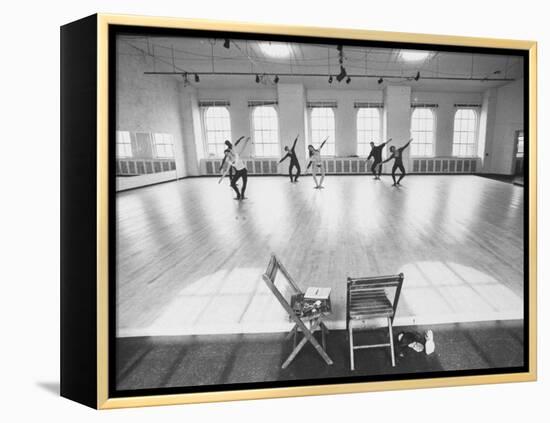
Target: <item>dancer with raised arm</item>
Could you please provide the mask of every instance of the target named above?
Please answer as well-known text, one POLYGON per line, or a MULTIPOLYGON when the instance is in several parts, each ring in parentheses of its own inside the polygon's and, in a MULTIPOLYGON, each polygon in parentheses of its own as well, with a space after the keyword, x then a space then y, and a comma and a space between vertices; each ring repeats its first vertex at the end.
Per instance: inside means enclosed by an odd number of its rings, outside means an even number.
POLYGON ((370 154, 367 158, 367 163, 372 156, 373 162, 371 169, 375 180, 379 180, 380 178, 382 167, 382 153, 383 149, 386 145, 392 141, 392 137, 385 142, 377 146, 375 146, 374 142, 370 142, 371 148, 370 154))
POLYGON ((320 189, 325 188, 322 186, 325 175, 325 168, 324 163, 321 158, 321 150, 328 139, 328 137, 326 137, 318 149, 314 149, 313 145, 309 145, 308 147, 310 159, 306 169, 306 172, 313 164, 312 170, 312 174, 315 184, 315 189, 320 189), (318 182, 317 177, 317 172, 320 171, 321 175, 320 182, 318 182))
POLYGON ((299 136, 298 134, 291 148, 285 145, 284 150, 286 151, 286 155, 282 157, 279 163, 281 163, 288 158, 290 158, 289 172, 290 182, 298 182, 298 178, 301 174, 301 170, 299 162, 297 156, 295 152, 295 147, 299 136), (293 168, 296 168, 296 174, 293 180, 293 168))
POLYGON ((241 146, 238 145, 242 138, 237 141, 234 147, 228 149, 226 156, 229 165, 219 179, 218 183, 221 183, 222 180, 229 171, 230 168, 234 168, 235 172, 231 179, 231 186, 236 194, 235 200, 242 200, 246 199, 245 194, 247 183, 248 172, 245 163, 240 157, 247 145, 251 137, 247 137, 241 146), (242 178, 242 187, 240 191, 237 186, 237 181, 242 178))
POLYGON ((392 169, 392 178, 394 182, 392 186, 396 186, 400 185, 400 181, 405 177, 406 173, 402 160, 403 151, 409 146, 413 139, 412 138, 403 146, 397 149, 394 145, 390 147, 391 156, 387 159, 382 162, 382 164, 394 159, 394 163, 392 169), (395 174, 397 169, 401 170, 401 174, 398 180, 396 182, 395 174))
MULTIPOLYGON (((224 165, 227 160, 228 153, 232 150, 233 146, 233 145, 230 140, 225 140, 225 144, 227 148, 224 151, 224 157, 221 163, 219 168, 219 172, 223 172, 224 165)), ((229 166, 228 164, 229 172, 230 181, 233 175, 233 169, 230 164, 229 166)), ((240 138, 236 140, 235 145, 236 146, 246 137, 242 136, 240 138)))

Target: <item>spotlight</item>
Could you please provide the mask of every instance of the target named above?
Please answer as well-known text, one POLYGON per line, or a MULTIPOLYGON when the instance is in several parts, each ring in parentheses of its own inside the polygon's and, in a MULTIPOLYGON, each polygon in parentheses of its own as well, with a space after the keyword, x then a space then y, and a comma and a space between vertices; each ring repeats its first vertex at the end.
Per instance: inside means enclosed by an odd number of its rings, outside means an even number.
POLYGON ((348 76, 346 80, 346 82, 348 85, 351 81, 351 78, 348 76))
POLYGON ((333 80, 333 76, 331 74, 328 79, 329 84, 332 84, 333 80))
POLYGON ((343 48, 343 45, 337 45, 337 51, 342 52, 343 48))
POLYGON ((380 77, 377 82, 379 83, 377 84, 382 84, 384 81, 382 77, 380 77))
POLYGON ((418 81, 420 78, 420 72, 417 72, 416 76, 414 78, 415 81, 418 81))
POLYGON ((257 74, 255 78, 255 82, 258 83, 260 83, 260 78, 258 74, 257 74))
POLYGON ((189 85, 188 74, 186 73, 185 72, 182 76, 182 77, 184 81, 184 87, 187 87, 189 85))
POLYGON ((194 79, 196 83, 199 83, 200 82, 200 78, 198 74, 195 74, 195 75, 194 79))
POLYGON ((347 73, 344 67, 342 66, 340 66, 340 72, 339 74, 336 78, 338 82, 341 82, 347 75, 347 73))
POLYGON ((275 85, 276 84, 278 83, 280 79, 278 75, 276 75, 273 81, 274 81, 275 85))
POLYGON ((229 49, 230 47, 230 41, 229 39, 225 39, 224 42, 223 46, 225 47, 223 48, 229 49))

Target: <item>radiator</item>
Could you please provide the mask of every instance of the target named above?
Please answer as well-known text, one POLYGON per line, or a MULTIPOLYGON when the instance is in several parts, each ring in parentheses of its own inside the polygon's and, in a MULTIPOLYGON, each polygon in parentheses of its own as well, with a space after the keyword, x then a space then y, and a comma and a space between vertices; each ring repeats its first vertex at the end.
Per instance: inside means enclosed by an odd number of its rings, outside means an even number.
POLYGON ((176 165, 174 159, 116 159, 116 176, 132 176, 165 172, 176 170, 176 165))
POLYGON ((412 168, 410 171, 414 173, 476 173, 480 160, 479 158, 466 158, 444 157, 436 157, 432 158, 412 158, 412 168))

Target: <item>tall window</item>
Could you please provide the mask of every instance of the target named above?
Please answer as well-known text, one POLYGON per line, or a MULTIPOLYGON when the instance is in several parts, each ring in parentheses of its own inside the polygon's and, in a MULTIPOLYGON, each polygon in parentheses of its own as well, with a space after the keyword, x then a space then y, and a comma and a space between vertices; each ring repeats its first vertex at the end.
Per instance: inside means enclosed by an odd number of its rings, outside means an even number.
POLYGON ((153 133, 154 157, 156 158, 163 159, 167 159, 174 158, 174 153, 173 138, 171 134, 163 133, 153 133))
POLYGON ((411 136, 413 140, 411 144, 411 155, 416 156, 432 156, 434 152, 434 112, 429 108, 415 108, 411 120, 411 136))
POLYGON ((475 111, 471 109, 458 109, 455 114, 454 121, 453 143, 452 150, 452 156, 468 157, 475 156, 476 152, 476 119, 477 117, 475 111))
POLYGON ((517 147, 516 158, 523 158, 524 154, 524 135, 523 131, 518 131, 517 136, 517 147))
POLYGON ((374 142, 376 144, 380 143, 381 135, 381 122, 379 109, 370 107, 368 108, 359 108, 357 115, 357 154, 360 156, 367 156, 370 152, 370 142, 374 142))
POLYGON ((215 106, 206 108, 204 115, 205 130, 207 146, 207 154, 211 156, 222 156, 225 149, 225 140, 231 140, 231 134, 230 115, 228 109, 222 106, 215 106))
POLYGON ((116 131, 116 158, 127 158, 132 157, 132 150, 130 132, 126 131, 116 131))
POLYGON ((278 122, 278 116, 275 107, 271 106, 258 106, 253 109, 252 117, 253 131, 253 138, 255 146, 255 154, 259 157, 278 157, 280 153, 279 143, 278 122))
POLYGON ((327 141, 320 153, 324 156, 335 156, 335 121, 333 109, 329 107, 314 107, 311 112, 311 142, 314 147, 318 148, 324 139, 328 137, 327 141))

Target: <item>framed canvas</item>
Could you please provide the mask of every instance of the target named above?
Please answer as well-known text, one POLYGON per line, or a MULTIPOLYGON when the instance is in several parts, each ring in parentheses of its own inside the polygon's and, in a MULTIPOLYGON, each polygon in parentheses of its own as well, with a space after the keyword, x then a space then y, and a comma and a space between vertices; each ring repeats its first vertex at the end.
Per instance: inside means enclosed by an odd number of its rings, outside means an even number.
POLYGON ((61 395, 96 409, 524 381, 536 380, 536 42, 344 29, 283 26, 97 14, 61 27, 61 395))

